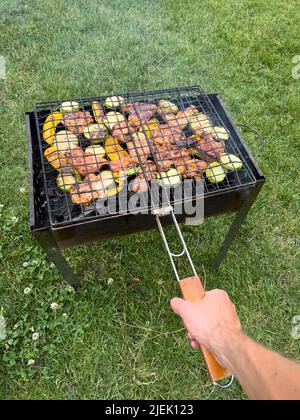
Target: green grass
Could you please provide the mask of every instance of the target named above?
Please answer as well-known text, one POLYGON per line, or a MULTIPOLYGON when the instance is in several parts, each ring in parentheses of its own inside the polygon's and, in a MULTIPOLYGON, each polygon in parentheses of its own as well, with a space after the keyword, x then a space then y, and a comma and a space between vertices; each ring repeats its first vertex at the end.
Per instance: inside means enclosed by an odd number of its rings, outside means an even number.
MULTIPOLYGON (((50 267, 41 250, 28 231, 28 209, 26 147, 24 112, 32 109, 34 101, 106 94, 114 92, 197 84, 203 79, 207 90, 220 92, 237 122, 251 125, 262 131, 263 146, 250 135, 244 135, 268 180, 247 221, 220 270, 213 270, 213 259, 232 219, 228 217, 209 219, 200 227, 183 227, 184 234, 199 272, 203 276, 208 288, 225 288, 235 301, 245 329, 252 337, 290 357, 299 358, 299 343, 290 338, 291 318, 300 311, 299 151, 299 113, 300 81, 292 78, 292 57, 299 54, 299 9, 296 1, 173 1, 81 1, 55 2, 2 0, 0 6, 0 54, 6 58, 7 78, 0 81, 0 203, 4 205, 0 222, 0 308, 6 319, 11 345, 8 351, 1 342, 0 381, 0 399, 51 398, 154 398, 237 399, 246 397, 237 383, 228 392, 215 389, 209 384, 203 363, 198 353, 191 350, 180 322, 170 310, 168 300, 179 292, 158 232, 153 231, 69 250, 66 254, 85 286, 75 294, 69 293, 55 269, 50 267), (31 342, 32 328, 41 333, 38 342, 31 342), (61 305, 55 314, 48 307, 54 301, 61 305), (23 291, 30 284, 33 290, 30 296, 24 296, 23 291), (27 368, 29 358, 36 359, 35 367, 27 368), (12 215, 20 218, 16 226, 11 222, 12 215), (12 329, 17 322, 23 322, 19 329, 12 329), (21 265, 24 261, 31 262, 26 269, 21 265), (107 285, 108 278, 114 278, 113 284, 107 285)), ((170 230, 170 240, 176 242, 175 233, 170 230)))

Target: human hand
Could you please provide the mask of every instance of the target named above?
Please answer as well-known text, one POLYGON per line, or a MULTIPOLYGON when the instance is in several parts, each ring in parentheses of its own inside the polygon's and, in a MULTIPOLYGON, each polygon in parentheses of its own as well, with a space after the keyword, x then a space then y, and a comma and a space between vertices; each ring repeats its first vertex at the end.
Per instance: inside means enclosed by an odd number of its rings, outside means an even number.
POLYGON ((186 301, 180 298, 172 298, 171 303, 172 310, 181 317, 188 332, 188 337, 191 341, 192 348, 198 348, 202 345, 212 352, 216 357, 221 365, 226 368, 230 368, 229 355, 231 346, 238 343, 244 336, 239 319, 234 306, 226 292, 222 290, 214 290, 206 293, 205 298, 201 301, 193 302, 186 301))

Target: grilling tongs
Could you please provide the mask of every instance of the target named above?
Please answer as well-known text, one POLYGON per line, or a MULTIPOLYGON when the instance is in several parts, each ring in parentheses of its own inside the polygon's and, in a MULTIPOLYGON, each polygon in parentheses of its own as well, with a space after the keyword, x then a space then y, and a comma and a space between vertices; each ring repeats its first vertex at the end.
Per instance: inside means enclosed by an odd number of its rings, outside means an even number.
MULTIPOLYGON (((205 296, 204 288, 200 278, 197 273, 178 223, 171 205, 160 209, 154 209, 153 214, 155 215, 159 230, 171 262, 175 275, 180 287, 181 293, 184 299, 194 302, 202 300, 205 296), (175 253, 171 252, 160 218, 167 215, 171 215, 173 221, 183 247, 183 251, 180 253, 175 253), (192 270, 193 276, 182 279, 180 279, 175 263, 175 259, 183 256, 186 255, 192 270)), ((218 362, 213 354, 204 347, 202 345, 201 350, 207 366, 208 372, 214 384, 222 388, 228 388, 233 382, 234 378, 229 371, 223 368, 218 362), (219 384, 218 381, 228 377, 232 377, 228 384, 224 385, 219 384)))

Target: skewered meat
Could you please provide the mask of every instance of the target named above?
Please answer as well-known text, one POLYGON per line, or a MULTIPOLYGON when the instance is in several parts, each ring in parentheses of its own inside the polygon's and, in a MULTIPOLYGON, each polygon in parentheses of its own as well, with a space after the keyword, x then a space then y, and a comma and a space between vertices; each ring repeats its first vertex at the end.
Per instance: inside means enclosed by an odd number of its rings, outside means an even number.
POLYGON ((74 134, 82 134, 88 124, 92 124, 94 122, 92 117, 90 113, 87 111, 83 112, 77 112, 66 114, 62 120, 61 121, 66 127, 66 128, 74 134))
POLYGON ((98 171, 103 166, 108 165, 108 161, 105 159, 94 154, 86 154, 79 146, 77 148, 70 150, 67 156, 67 162, 71 165, 75 167, 82 176, 84 176, 89 173, 94 173, 98 171))
POLYGON ((131 142, 127 142, 127 148, 130 156, 133 163, 141 163, 146 161, 150 153, 150 150, 147 138, 146 137, 143 133, 139 132, 132 136, 132 140, 131 142))

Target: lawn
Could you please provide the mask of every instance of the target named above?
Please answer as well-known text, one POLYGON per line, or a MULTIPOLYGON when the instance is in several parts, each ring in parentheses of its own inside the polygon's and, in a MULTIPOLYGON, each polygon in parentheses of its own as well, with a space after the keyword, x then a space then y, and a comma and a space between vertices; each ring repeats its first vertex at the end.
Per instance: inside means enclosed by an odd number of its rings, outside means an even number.
MULTIPOLYGON (((7 322, 7 339, 0 341, 0 399, 92 399, 96 398, 173 399, 238 399, 246 397, 237 382, 228 392, 216 389, 208 381, 204 365, 198 353, 191 350, 180 321, 170 310, 169 300, 179 292, 158 232, 153 231, 72 249, 65 254, 83 282, 83 288, 74 294, 50 264, 28 230, 28 192, 24 112, 32 109, 35 101, 107 94, 114 92, 191 85, 203 82, 209 92, 219 92, 237 122, 253 126, 263 134, 261 145, 251 134, 244 135, 268 180, 220 270, 213 269, 213 260, 231 221, 232 216, 209 219, 199 227, 183 226, 183 231, 198 270, 209 288, 225 288, 236 303, 245 331, 258 341, 298 360, 300 343, 289 336, 293 315, 300 314, 299 131, 300 79, 292 78, 293 57, 300 54, 299 7, 298 1, 180 0, 143 1, 71 0, 67 2, 2 0, 0 4, 0 53, 6 60, 6 80, 0 80, 0 164, 0 214, 0 309, 7 322), (60 308, 54 312, 49 306, 55 301, 60 308), (32 340, 33 333, 39 333, 39 340, 32 340), (33 290, 27 296, 23 290, 29 287, 33 290), (35 365, 27 366, 29 359, 35 359, 35 365)), ((169 229, 170 240, 176 242, 175 232, 169 229)))

